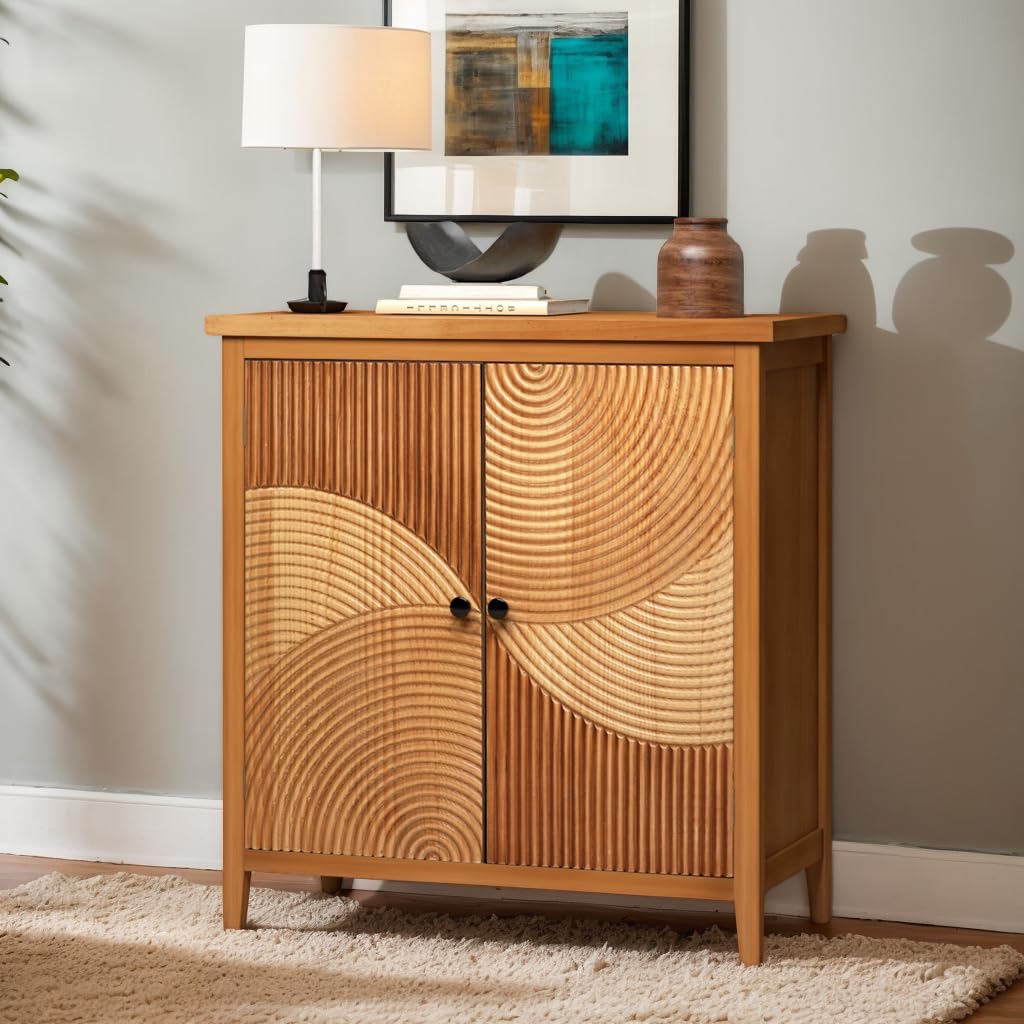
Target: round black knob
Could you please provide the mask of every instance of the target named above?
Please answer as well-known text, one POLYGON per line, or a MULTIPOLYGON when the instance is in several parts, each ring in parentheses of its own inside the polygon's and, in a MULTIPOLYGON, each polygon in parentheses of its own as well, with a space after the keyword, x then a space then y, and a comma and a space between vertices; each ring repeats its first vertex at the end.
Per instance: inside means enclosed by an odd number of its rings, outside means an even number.
POLYGON ((471 610, 471 605, 470 601, 460 596, 456 596, 451 601, 449 606, 451 614, 456 618, 463 619, 467 617, 471 610))
POLYGON ((498 598, 493 598, 488 603, 487 607, 488 613, 492 619, 500 620, 506 618, 509 610, 509 606, 507 602, 498 598))

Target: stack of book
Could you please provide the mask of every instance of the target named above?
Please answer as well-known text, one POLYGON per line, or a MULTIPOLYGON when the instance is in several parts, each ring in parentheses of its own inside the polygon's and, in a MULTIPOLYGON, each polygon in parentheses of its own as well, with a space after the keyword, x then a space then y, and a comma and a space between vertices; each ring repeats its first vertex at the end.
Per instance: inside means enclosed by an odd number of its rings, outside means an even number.
POLYGON ((433 285, 402 285, 399 299, 379 299, 375 310, 379 314, 392 314, 538 316, 562 315, 588 312, 589 299, 557 299, 549 297, 545 288, 539 285, 469 284, 450 283, 433 285))

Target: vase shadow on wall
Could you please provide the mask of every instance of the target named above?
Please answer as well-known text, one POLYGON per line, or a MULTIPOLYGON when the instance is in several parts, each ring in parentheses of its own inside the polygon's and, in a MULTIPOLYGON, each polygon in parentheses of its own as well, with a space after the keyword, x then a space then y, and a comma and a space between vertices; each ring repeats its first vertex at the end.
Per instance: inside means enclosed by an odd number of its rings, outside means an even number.
POLYGON ((834 647, 837 731, 837 817, 841 834, 959 849, 972 835, 986 837, 985 848, 1024 849, 1024 818, 993 814, 993 806, 1020 806, 1014 782, 1024 771, 1024 752, 1006 733, 994 736, 991 723, 1020 717, 1020 667, 1024 662, 1024 635, 1019 620, 1024 600, 1024 534, 1018 523, 1024 503, 1024 464, 1019 455, 1024 426, 1024 351, 991 340, 1011 315, 1012 290, 997 268, 1015 255, 1012 241, 995 232, 962 226, 923 231, 911 240, 923 257, 906 271, 894 293, 891 331, 879 328, 865 236, 860 230, 836 229, 812 232, 785 282, 780 308, 788 312, 830 309, 849 315, 849 332, 835 343, 834 647), (975 797, 985 787, 1002 791, 983 801, 975 797), (948 755, 966 743, 962 758, 948 755), (988 734, 994 742, 969 741, 988 734))

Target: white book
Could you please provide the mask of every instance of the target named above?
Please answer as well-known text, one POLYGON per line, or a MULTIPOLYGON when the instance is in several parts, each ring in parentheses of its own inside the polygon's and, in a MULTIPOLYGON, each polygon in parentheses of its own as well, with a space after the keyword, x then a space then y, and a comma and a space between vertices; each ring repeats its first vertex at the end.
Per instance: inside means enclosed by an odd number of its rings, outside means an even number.
POLYGON ((448 300, 382 299, 377 301, 376 314, 431 315, 535 316, 548 316, 583 313, 589 311, 589 299, 548 299, 522 300, 490 299, 454 301, 448 300))
POLYGON ((525 284, 453 283, 446 284, 403 285, 400 290, 400 299, 495 299, 502 297, 512 299, 532 299, 537 300, 549 298, 547 291, 543 286, 525 284))

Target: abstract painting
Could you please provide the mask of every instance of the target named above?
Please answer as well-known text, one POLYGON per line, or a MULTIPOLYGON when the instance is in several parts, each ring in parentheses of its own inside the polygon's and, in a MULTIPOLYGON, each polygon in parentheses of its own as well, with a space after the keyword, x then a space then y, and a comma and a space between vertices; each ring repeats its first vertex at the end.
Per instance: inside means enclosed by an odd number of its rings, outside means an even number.
POLYGON ((690 0, 385 0, 385 23, 430 33, 432 84, 432 150, 385 155, 385 219, 391 221, 598 223, 666 223, 689 212, 690 0))
POLYGON ((629 154, 628 12, 535 14, 448 14, 446 19, 445 148, 446 156, 493 156, 515 154, 576 156, 629 154))

